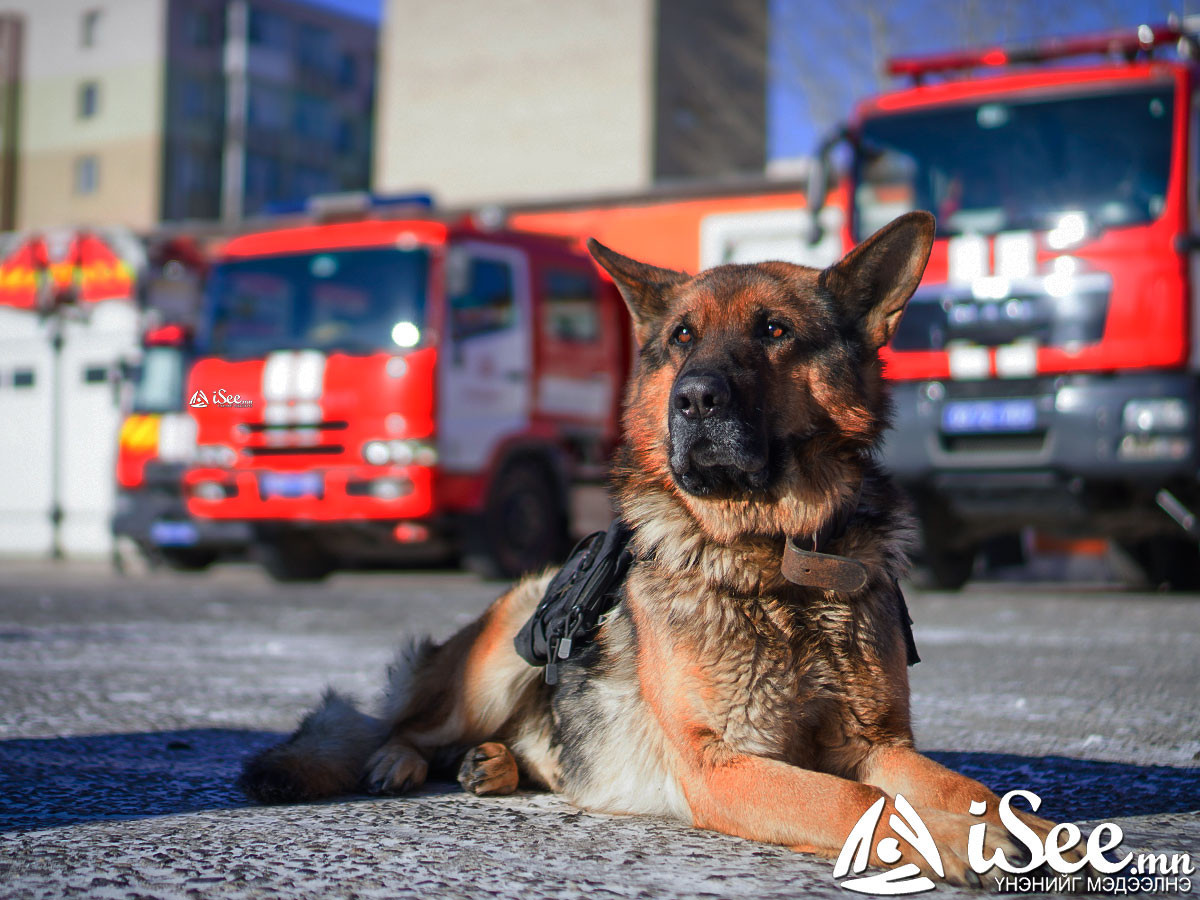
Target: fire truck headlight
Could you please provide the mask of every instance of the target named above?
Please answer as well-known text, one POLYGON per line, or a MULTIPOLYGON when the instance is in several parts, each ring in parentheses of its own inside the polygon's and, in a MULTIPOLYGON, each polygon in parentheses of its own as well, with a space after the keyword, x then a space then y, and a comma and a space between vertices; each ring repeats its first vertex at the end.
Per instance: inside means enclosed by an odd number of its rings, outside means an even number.
POLYGON ((401 465, 408 465, 413 461, 414 453, 411 442, 402 440, 395 440, 390 442, 389 446, 391 459, 395 463, 401 465))
POLYGON ((392 461, 399 465, 434 466, 437 462, 437 451, 435 446, 428 442, 413 440, 395 440, 390 443, 392 461))
POLYGON ((397 465, 407 465, 432 466, 437 464, 437 450, 433 444, 416 440, 394 440, 387 442, 377 440, 366 443, 363 447, 363 458, 372 465, 385 465, 391 463, 397 465))
POLYGON ((1187 404, 1180 398, 1155 398, 1134 400, 1126 403, 1123 410, 1123 424, 1126 431, 1143 433, 1154 432, 1181 432, 1187 427, 1189 419, 1187 404))
POLYGON ((420 330, 417 325, 409 321, 399 321, 393 327, 391 333, 392 340, 397 346, 405 348, 415 347, 420 341, 421 335, 420 330))
POLYGON ((218 444, 196 446, 194 459, 198 465, 225 468, 231 467, 236 463, 237 457, 236 451, 230 446, 218 444))
POLYGON ((380 441, 371 441, 364 444, 362 451, 363 457, 365 461, 373 465, 387 465, 391 460, 391 453, 387 443, 380 441))
POLYGON ((200 499, 208 501, 217 501, 225 499, 228 495, 225 486, 219 481, 207 480, 196 483, 192 489, 193 495, 200 499))
POLYGON ((437 449, 433 444, 417 443, 414 447, 414 463, 421 466, 433 466, 437 464, 438 458, 437 449))
POLYGON ((1139 462, 1165 460, 1182 460, 1191 452, 1192 444, 1190 439, 1178 436, 1172 437, 1160 435, 1126 434, 1118 444, 1117 453, 1119 459, 1126 461, 1139 462))
POLYGON ((386 478, 371 480, 369 489, 372 497, 382 500, 395 500, 409 493, 412 487, 411 483, 405 479, 386 478))
POLYGON ((1054 250, 1066 249, 1082 242, 1087 234, 1088 223, 1086 214, 1078 211, 1062 213, 1056 224, 1046 235, 1047 245, 1054 250))

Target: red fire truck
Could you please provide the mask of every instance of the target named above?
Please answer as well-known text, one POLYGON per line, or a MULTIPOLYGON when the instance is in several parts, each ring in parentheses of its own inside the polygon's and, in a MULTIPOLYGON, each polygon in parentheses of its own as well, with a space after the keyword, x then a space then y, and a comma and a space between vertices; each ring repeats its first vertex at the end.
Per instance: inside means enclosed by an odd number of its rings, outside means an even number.
POLYGON ((319 578, 341 563, 395 561, 441 548, 507 576, 543 565, 565 548, 570 530, 570 488, 582 478, 600 479, 617 437, 621 389, 632 359, 628 323, 619 295, 577 243, 568 239, 426 219, 367 218, 295 227, 234 238, 219 252, 208 281, 207 299, 185 392, 197 429, 196 461, 183 476, 189 512, 200 519, 250 522, 266 568, 280 579, 319 578))
POLYGON ((1200 209, 1197 40, 1184 27, 1139 27, 1136 31, 1059 41, 1018 49, 996 49, 890 61, 891 74, 912 77, 914 86, 864 102, 842 134, 851 147, 846 239, 855 242, 906 209, 929 209, 938 217, 937 239, 922 287, 912 301, 887 354, 887 372, 894 381, 898 423, 886 449, 886 461, 914 495, 925 527, 926 551, 937 582, 948 587, 964 583, 983 542, 1031 524, 1050 533, 1104 536, 1124 546, 1155 581, 1195 587, 1200 580, 1195 511, 1200 500, 1196 416, 1200 365, 1200 209), (1064 58, 1087 54, 1106 58, 1085 67, 1063 65, 1064 58))

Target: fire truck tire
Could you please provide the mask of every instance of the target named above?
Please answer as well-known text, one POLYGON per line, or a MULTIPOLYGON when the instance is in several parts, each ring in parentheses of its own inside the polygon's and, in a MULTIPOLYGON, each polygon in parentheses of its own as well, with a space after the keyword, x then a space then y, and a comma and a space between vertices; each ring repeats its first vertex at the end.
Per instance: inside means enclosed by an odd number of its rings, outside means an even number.
POLYGON ((510 579, 537 570, 562 558, 568 541, 568 518, 562 497, 546 466, 535 460, 523 459, 506 465, 494 480, 480 524, 480 533, 465 557, 467 567, 486 576, 510 579))
POLYGON ((1131 543, 1122 543, 1122 547, 1138 566, 1144 576, 1149 587, 1156 589, 1184 591, 1200 590, 1200 547, 1190 541, 1168 537, 1158 537, 1131 543))
POLYGON ((258 548, 258 560, 273 580, 284 583, 321 581, 330 575, 335 568, 334 560, 310 539, 287 537, 264 542, 258 548))
POLYGON ((927 543, 921 555, 919 572, 914 573, 914 581, 918 587, 940 590, 956 591, 962 588, 972 576, 978 551, 974 546, 951 548, 927 543))
POLYGON ((205 570, 217 560, 217 552, 193 549, 161 548, 156 551, 158 559, 170 569, 183 572, 192 572, 205 570))

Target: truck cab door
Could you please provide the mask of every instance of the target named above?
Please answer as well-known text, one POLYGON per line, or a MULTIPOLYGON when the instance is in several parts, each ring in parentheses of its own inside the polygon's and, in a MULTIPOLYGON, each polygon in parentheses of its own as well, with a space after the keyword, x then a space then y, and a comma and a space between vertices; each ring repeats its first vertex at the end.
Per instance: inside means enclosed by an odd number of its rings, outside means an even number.
POLYGON ((527 256, 517 248, 473 242, 451 246, 446 259, 446 345, 441 357, 438 398, 439 452, 444 469, 456 472, 478 472, 485 468, 497 446, 507 437, 528 428, 530 413, 532 355, 530 278, 527 256))

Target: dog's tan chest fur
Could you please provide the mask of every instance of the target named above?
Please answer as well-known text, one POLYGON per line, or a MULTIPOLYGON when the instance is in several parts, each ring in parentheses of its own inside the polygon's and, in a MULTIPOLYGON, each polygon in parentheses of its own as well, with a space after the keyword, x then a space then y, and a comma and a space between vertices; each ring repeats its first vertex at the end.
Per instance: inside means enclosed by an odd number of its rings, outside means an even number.
POLYGON ((639 652, 647 658, 642 668, 643 694, 659 703, 658 715, 674 721, 699 754, 752 753, 837 774, 851 773, 860 765, 872 742, 882 737, 907 739, 906 685, 895 685, 897 662, 887 665, 881 657, 896 655, 889 647, 875 654, 869 634, 877 632, 874 607, 853 610, 844 600, 826 599, 818 592, 790 591, 758 596, 740 595, 716 589, 698 576, 689 579, 644 568, 629 581, 629 602, 638 631, 639 652))

